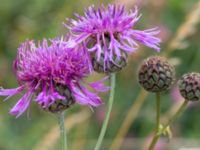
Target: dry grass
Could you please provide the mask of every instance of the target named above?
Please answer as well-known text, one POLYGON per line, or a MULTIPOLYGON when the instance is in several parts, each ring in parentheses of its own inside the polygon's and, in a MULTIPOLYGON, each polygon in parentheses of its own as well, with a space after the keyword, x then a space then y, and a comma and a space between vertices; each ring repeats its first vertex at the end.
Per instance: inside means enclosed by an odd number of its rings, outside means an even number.
POLYGON ((170 43, 168 48, 171 52, 171 50, 179 49, 183 49, 187 47, 188 45, 188 43, 184 40, 188 37, 194 34, 197 30, 197 25, 200 21, 200 1, 198 1, 192 10, 187 16, 185 21, 178 29, 175 36, 172 39, 170 43))

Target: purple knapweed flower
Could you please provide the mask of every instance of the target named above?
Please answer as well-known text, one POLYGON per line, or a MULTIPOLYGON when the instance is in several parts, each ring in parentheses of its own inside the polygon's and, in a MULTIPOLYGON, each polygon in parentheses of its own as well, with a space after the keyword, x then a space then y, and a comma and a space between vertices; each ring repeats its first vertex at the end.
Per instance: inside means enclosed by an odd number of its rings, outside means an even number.
POLYGON ((90 59, 88 59, 88 53, 85 52, 84 47, 67 48, 64 44, 63 40, 51 40, 49 47, 48 42, 45 38, 42 43, 37 45, 32 41, 26 41, 20 45, 16 59, 13 64, 13 68, 19 83, 19 87, 12 89, 0 89, 0 96, 7 96, 6 100, 7 99, 14 95, 21 93, 25 90, 25 94, 21 97, 17 103, 10 111, 11 115, 15 115, 18 117, 24 112, 28 109, 32 100, 36 101, 44 110, 48 110, 51 112, 58 112, 63 110, 67 108, 72 104, 76 102, 82 105, 97 106, 102 103, 100 98, 97 94, 87 90, 84 86, 85 85, 92 87, 96 92, 103 92, 109 89, 102 84, 103 80, 93 83, 88 83, 83 80, 83 78, 89 75, 91 71, 90 67, 91 65, 90 59), (34 99, 34 94, 36 96, 34 99))
POLYGON ((107 10, 103 4, 100 8, 96 9, 92 6, 85 10, 84 16, 82 16, 75 14, 76 19, 67 19, 67 22, 63 24, 69 29, 73 37, 68 43, 68 47, 74 47, 78 43, 83 43, 83 44, 91 54, 93 66, 95 71, 102 72, 114 72, 118 71, 126 65, 127 61, 127 53, 133 52, 139 48, 138 42, 146 46, 154 49, 158 52, 160 51, 159 44, 161 40, 155 36, 160 32, 157 28, 148 29, 144 30, 138 30, 134 29, 135 24, 139 19, 141 15, 138 15, 138 10, 136 6, 134 11, 130 10, 126 12, 124 7, 109 4, 107 10))

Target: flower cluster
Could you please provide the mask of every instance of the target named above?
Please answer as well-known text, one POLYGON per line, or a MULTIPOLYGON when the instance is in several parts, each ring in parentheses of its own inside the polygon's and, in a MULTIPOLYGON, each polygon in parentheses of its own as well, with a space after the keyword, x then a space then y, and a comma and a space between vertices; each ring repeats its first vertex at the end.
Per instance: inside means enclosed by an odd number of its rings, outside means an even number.
POLYGON ((120 71, 127 63, 128 53, 133 52, 138 49, 139 46, 137 42, 141 43, 160 52, 159 45, 161 41, 156 36, 159 32, 156 28, 144 30, 143 31, 134 29, 135 24, 139 19, 141 15, 138 15, 138 9, 133 10, 126 12, 124 6, 110 5, 106 8, 103 5, 96 10, 93 5, 86 10, 84 16, 81 16, 75 13, 76 19, 67 19, 67 23, 64 24, 70 31, 68 38, 58 38, 49 41, 45 39, 40 43, 36 44, 33 40, 28 40, 21 44, 18 50, 18 54, 13 66, 19 84, 19 88, 9 89, 0 89, 0 96, 7 96, 7 99, 15 95, 26 91, 14 107, 10 111, 11 114, 19 116, 28 109, 33 98, 43 109, 52 112, 60 112, 67 108, 76 102, 83 105, 96 106, 101 105, 101 100, 97 93, 106 91, 110 88, 104 86, 102 82, 106 79, 93 83, 87 83, 83 78, 88 76, 94 70, 98 72, 110 73, 120 71), (96 93, 94 93, 86 89, 85 85, 91 87, 96 93))
POLYGON ((159 44, 161 41, 159 38, 155 37, 160 31, 155 28, 144 30, 137 30, 133 28, 140 18, 141 15, 138 15, 138 10, 136 7, 134 11, 131 10, 127 12, 124 6, 122 7, 114 5, 108 5, 107 9, 102 5, 100 8, 96 9, 92 6, 85 10, 84 16, 82 16, 75 14, 77 20, 71 19, 67 19, 67 21, 64 25, 70 30, 73 37, 72 40, 68 41, 68 46, 73 47, 78 43, 82 43, 90 53, 92 57, 93 66, 95 71, 108 73, 111 72, 115 72, 119 70, 125 66, 127 62, 127 53, 133 52, 138 49, 138 42, 149 47, 154 49, 159 52, 160 51, 159 44))
POLYGON ((32 100, 36 93, 35 101, 44 109, 49 111, 54 112, 60 111, 68 107, 75 102, 83 105, 96 106, 101 105, 101 100, 97 94, 87 90, 83 85, 86 84, 91 87, 98 92, 108 90, 108 88, 102 85, 101 81, 90 84, 85 82, 83 78, 89 75, 91 71, 91 67, 90 60, 84 48, 80 46, 75 48, 67 48, 62 40, 51 40, 49 47, 48 42, 45 38, 42 43, 37 45, 32 41, 26 41, 22 43, 18 50, 17 58, 14 62, 13 67, 18 81, 20 86, 14 89, 0 89, 0 96, 8 96, 7 99, 16 94, 22 93, 22 91, 26 91, 25 93, 17 103, 10 111, 10 114, 20 116, 29 107, 32 100), (54 109, 54 105, 58 103, 59 104, 54 109))

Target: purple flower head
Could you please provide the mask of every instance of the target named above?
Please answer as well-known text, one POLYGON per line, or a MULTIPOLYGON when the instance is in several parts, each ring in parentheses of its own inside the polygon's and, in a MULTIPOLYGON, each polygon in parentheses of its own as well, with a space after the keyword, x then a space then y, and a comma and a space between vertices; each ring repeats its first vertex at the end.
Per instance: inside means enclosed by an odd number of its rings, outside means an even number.
POLYGON ((19 116, 28 109, 33 98, 35 94, 36 96, 34 100, 44 109, 53 112, 59 111, 73 103, 76 102, 83 105, 96 106, 100 105, 102 103, 100 98, 97 94, 87 90, 84 86, 85 85, 92 87, 96 92, 101 92, 109 89, 102 84, 103 80, 93 83, 87 83, 82 79, 87 76, 91 73, 90 65, 91 67, 90 60, 87 54, 82 46, 77 47, 73 48, 67 48, 64 43, 65 43, 62 39, 58 41, 54 39, 50 41, 50 45, 49 47, 48 42, 45 38, 41 43, 35 44, 34 41, 26 41, 20 45, 16 59, 13 64, 13 68, 19 83, 19 87, 12 89, 0 89, 0 96, 7 96, 6 100, 7 99, 14 95, 21 93, 22 91, 26 91, 24 95, 20 98, 16 105, 9 111, 13 115, 19 116), (60 108, 53 108, 58 106, 60 108))
MULTIPOLYGON (((155 28, 144 30, 137 30, 133 28, 138 21, 141 15, 138 15, 138 10, 136 6, 134 11, 130 10, 127 13, 124 6, 122 7, 110 4, 106 9, 103 4, 100 8, 96 9, 92 6, 85 10, 84 16, 82 16, 75 14, 77 20, 71 19, 67 19, 67 21, 64 25, 70 30, 73 37, 68 43, 68 47, 74 47, 77 43, 81 43, 83 42, 88 51, 91 52, 91 56, 104 67, 104 72, 107 67, 110 68, 114 65, 119 68, 125 65, 120 63, 127 63, 122 60, 127 58, 127 53, 133 52, 138 49, 139 46, 137 42, 142 43, 142 44, 154 49, 159 52, 160 51, 159 44, 161 41, 159 38, 155 37, 160 31, 155 28)), ((93 62, 93 66, 95 65, 93 62)))

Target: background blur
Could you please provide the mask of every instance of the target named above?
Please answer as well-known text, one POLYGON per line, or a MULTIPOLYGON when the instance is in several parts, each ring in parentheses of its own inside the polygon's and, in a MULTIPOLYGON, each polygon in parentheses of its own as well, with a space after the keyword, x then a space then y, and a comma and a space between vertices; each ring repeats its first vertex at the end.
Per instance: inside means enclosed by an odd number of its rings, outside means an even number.
MULTIPOLYGON (((87 0, 14 0, 0 0, 0 85, 5 88, 12 88, 18 86, 12 71, 12 62, 15 57, 19 44, 26 39, 42 40, 43 37, 51 38, 68 33, 62 24, 66 17, 73 17, 73 13, 76 12, 83 14, 84 7, 94 4, 97 6, 102 3, 107 4, 108 2, 126 4, 128 8, 133 8, 136 3, 143 15, 134 28, 141 29, 145 29, 157 26, 161 29, 160 37, 163 41, 161 45, 162 51, 159 55, 168 54, 170 62, 176 65, 178 79, 183 73, 195 71, 199 72, 200 60, 200 47, 199 43, 200 37, 200 1, 196 0, 137 0, 105 1, 101 0, 97 1, 87 0)), ((145 58, 156 53, 151 49, 142 46, 136 53, 130 56, 128 65, 124 70, 117 74, 117 83, 114 106, 102 149, 105 150, 109 149, 111 145, 114 150, 120 146, 121 150, 135 149, 137 150, 144 149, 155 126, 155 102, 153 93, 146 96, 146 93, 142 92, 137 82, 137 69, 139 64, 145 58), (131 115, 127 120, 126 124, 121 130, 122 140, 116 141, 116 135, 120 136, 118 132, 127 116, 129 110, 132 110, 131 115), (142 95, 141 101, 136 99, 139 94, 142 95), (117 144, 113 144, 113 138, 117 144), (113 145, 117 147, 113 148, 113 145)), ((9 109, 17 102, 18 97, 14 97, 6 102, 2 102, 3 98, 1 96, 0 107, 0 150, 57 150, 59 143, 58 138, 57 121, 55 115, 41 111, 36 104, 32 103, 30 114, 30 120, 25 114, 18 119, 8 114, 9 109)), ((92 112, 89 108, 76 105, 67 111, 66 116, 66 122, 68 130, 68 143, 71 150, 92 150, 100 131, 101 125, 104 117, 104 113, 106 109, 104 105, 96 109, 92 112)), ((199 117, 200 111, 200 102, 196 102, 195 104, 191 104, 178 120, 172 125, 173 138, 169 143, 167 138, 161 139, 157 146, 157 150, 188 148, 200 148, 200 121, 199 117)), ((175 86, 172 90, 162 94, 162 115, 166 116, 161 120, 165 121, 168 115, 172 113, 183 100, 178 94, 175 86)), ((90 80, 94 80, 99 79, 99 75, 93 75, 90 80)), ((108 93, 102 96, 106 104, 108 97, 108 93)))

